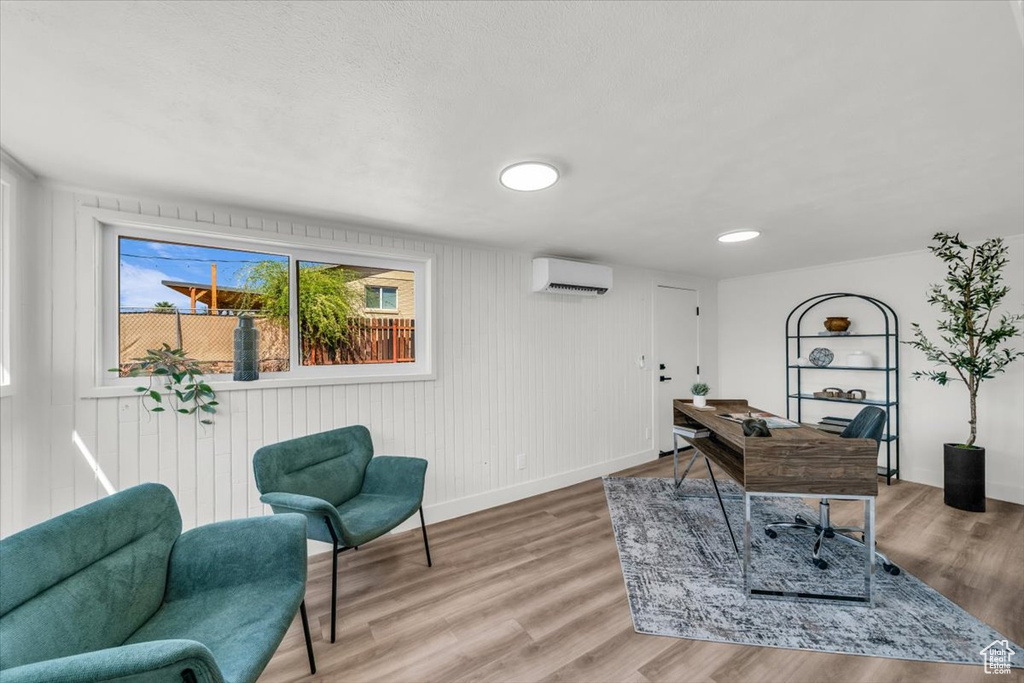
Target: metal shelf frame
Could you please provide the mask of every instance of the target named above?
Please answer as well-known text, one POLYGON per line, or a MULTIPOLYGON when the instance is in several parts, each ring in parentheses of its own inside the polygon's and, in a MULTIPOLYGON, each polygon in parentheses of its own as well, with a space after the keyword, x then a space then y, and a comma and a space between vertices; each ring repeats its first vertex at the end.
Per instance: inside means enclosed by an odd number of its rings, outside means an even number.
POLYGON ((802 422, 802 401, 821 401, 879 406, 885 409, 887 419, 885 433, 892 435, 885 440, 886 465, 878 467, 879 476, 885 476, 887 485, 900 476, 899 414, 900 385, 899 368, 899 319, 893 308, 884 302, 871 296, 847 292, 832 292, 814 296, 803 301, 792 309, 786 319, 786 378, 787 418, 791 420, 794 406, 797 422, 802 422), (844 366, 829 367, 801 366, 796 364, 796 360, 802 356, 802 348, 804 340, 814 340, 815 345, 822 340, 833 338, 872 338, 885 339, 884 366, 879 368, 859 368, 844 366), (867 302, 876 308, 881 317, 883 332, 878 333, 825 335, 814 333, 805 333, 803 323, 806 315, 821 304, 843 298, 852 298, 867 302), (818 397, 803 392, 803 374, 804 370, 829 371, 863 371, 884 373, 885 383, 885 400, 866 399, 862 400, 818 397))

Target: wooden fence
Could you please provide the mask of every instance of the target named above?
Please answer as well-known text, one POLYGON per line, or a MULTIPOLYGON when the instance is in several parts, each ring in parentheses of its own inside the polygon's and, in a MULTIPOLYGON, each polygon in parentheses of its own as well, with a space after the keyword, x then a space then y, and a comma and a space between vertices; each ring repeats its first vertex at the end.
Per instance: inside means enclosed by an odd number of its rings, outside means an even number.
POLYGON ((302 350, 303 364, 310 365, 385 363, 413 362, 415 358, 415 323, 414 319, 392 318, 362 318, 351 321, 348 343, 340 347, 328 347, 305 343, 302 350))

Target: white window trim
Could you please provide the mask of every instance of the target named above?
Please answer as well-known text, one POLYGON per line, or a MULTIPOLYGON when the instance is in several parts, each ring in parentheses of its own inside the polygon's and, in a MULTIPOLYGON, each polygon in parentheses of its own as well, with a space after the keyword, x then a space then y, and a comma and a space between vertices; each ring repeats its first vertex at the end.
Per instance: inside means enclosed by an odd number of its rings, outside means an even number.
POLYGON ((415 308, 417 312, 416 360, 410 363, 310 366, 299 365, 298 316, 290 316, 289 338, 292 362, 287 372, 261 373, 259 381, 236 382, 227 375, 208 375, 208 381, 215 391, 244 390, 360 383, 421 381, 437 379, 434 367, 435 335, 432 306, 434 290, 433 276, 435 256, 430 253, 359 245, 300 235, 287 235, 158 217, 143 216, 104 209, 81 207, 78 212, 78 230, 90 233, 83 243, 92 247, 89 254, 79 253, 80 260, 90 261, 93 267, 83 270, 79 284, 79 310, 103 312, 91 320, 80 319, 79 330, 83 347, 90 350, 92 361, 85 364, 78 384, 81 397, 123 396, 132 394, 138 379, 117 377, 107 369, 118 365, 118 312, 119 308, 117 242, 120 236, 174 241, 284 255, 291 257, 290 288, 293 310, 297 310, 296 261, 313 261, 409 270, 415 274, 415 308))
POLYGON ((0 223, 0 267, 3 281, 0 285, 0 336, 0 398, 13 395, 14 376, 11 363, 13 338, 12 324, 13 314, 11 307, 13 302, 11 292, 14 281, 12 273, 13 262, 11 258, 15 215, 14 208, 17 180, 9 176, 5 168, 0 171, 0 191, 3 195, 0 223))

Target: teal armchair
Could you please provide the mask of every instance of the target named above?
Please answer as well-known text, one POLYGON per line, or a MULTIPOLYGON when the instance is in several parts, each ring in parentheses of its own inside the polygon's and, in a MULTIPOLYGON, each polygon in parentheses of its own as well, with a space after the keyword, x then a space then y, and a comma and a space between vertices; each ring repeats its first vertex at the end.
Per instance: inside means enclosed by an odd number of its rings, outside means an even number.
POLYGON ((306 573, 305 520, 297 515, 244 519, 208 525, 181 534, 181 519, 172 493, 160 484, 143 484, 89 504, 0 541, 0 678, 5 683, 73 683, 111 680, 150 681, 253 682, 262 673, 299 609, 301 613, 311 670, 315 667, 304 604, 306 573))
POLYGON ((392 530, 418 511, 428 567, 432 564, 422 508, 423 488, 427 462, 419 457, 374 456, 370 433, 364 426, 356 425, 298 438, 260 448, 254 455, 254 472, 261 499, 277 513, 299 513, 306 517, 308 538, 332 544, 331 643, 335 642, 337 599, 337 558, 340 553, 355 548, 392 530))

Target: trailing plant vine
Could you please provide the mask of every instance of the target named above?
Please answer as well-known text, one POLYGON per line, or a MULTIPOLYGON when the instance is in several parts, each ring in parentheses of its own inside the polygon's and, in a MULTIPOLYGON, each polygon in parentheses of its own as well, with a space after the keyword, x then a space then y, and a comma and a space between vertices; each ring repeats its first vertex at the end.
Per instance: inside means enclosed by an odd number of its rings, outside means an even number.
MULTIPOLYGON (((216 412, 215 392, 203 379, 204 372, 202 363, 186 356, 183 349, 173 349, 166 343, 159 349, 148 350, 145 356, 133 359, 127 367, 127 377, 148 377, 148 385, 135 387, 135 391, 141 395, 141 403, 148 412, 155 413, 165 412, 168 407, 178 413, 186 415, 198 414, 200 424, 213 424, 212 417, 216 412)), ((111 372, 124 372, 124 368, 112 368, 111 372)))
POLYGON ((1008 262, 1007 248, 1001 238, 993 238, 973 247, 962 241, 959 236, 939 232, 935 234, 929 250, 947 265, 947 273, 943 283, 930 285, 928 304, 938 307, 945 316, 936 324, 943 347, 929 339, 916 322, 912 324, 914 339, 903 343, 923 352, 928 361, 952 369, 956 376, 950 375, 948 369, 912 372, 914 379, 929 379, 941 385, 959 381, 967 387, 970 400, 970 436, 962 445, 969 448, 974 447, 977 434, 977 397, 981 383, 1005 371, 1006 367, 1024 353, 1005 343, 1022 334, 1019 324, 1024 318, 1021 313, 1002 313, 997 320, 992 318, 1010 290, 1002 283, 1003 271, 1008 262))

